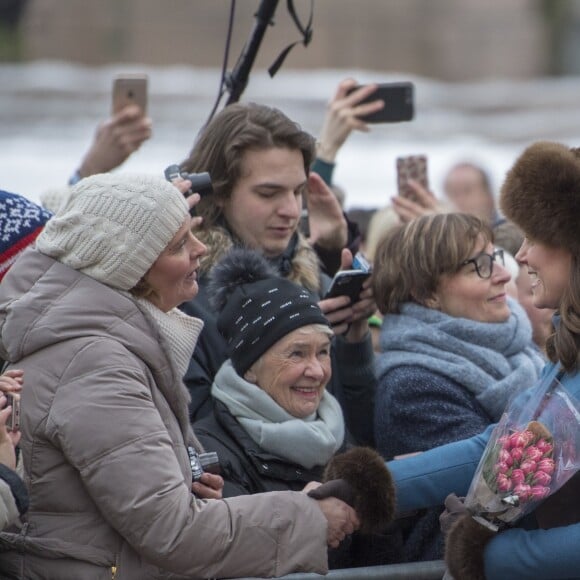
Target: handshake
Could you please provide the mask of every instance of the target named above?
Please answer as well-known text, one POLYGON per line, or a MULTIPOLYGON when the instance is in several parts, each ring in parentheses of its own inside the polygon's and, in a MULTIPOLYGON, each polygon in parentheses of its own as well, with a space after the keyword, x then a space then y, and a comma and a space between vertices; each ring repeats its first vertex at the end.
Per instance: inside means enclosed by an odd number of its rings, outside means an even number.
MULTIPOLYGON (((318 500, 322 500, 333 497, 341 500, 354 509, 360 522, 360 531, 367 534, 381 531, 393 520, 395 512, 395 490, 391 475, 386 466, 383 458, 373 449, 362 447, 356 447, 346 452, 338 455, 331 459, 325 470, 323 477, 324 483, 308 492, 309 496, 318 500)), ((340 542, 328 542, 332 547, 336 547, 340 542)))

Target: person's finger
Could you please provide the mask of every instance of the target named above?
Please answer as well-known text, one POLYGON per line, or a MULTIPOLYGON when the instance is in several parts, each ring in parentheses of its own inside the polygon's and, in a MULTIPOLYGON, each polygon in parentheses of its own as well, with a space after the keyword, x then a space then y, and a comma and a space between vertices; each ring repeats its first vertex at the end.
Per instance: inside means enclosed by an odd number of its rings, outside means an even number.
POLYGON ((201 483, 216 490, 221 490, 224 486, 224 479, 219 475, 206 472, 202 474, 200 479, 201 483))
POLYGON ((338 86, 335 94, 332 100, 335 101, 343 99, 348 93, 352 89, 358 85, 357 81, 352 78, 347 78, 340 82, 338 86))
POLYGON ((318 302, 318 304, 323 313, 328 317, 331 313, 342 310, 350 305, 350 298, 347 296, 338 296, 336 297, 323 299, 318 302))
POLYGON ((22 389, 22 382, 14 378, 6 376, 0 376, 0 391, 7 392, 20 392, 22 389))
POLYGON ((434 195, 428 190, 424 188, 422 184, 414 180, 409 180, 408 185, 414 192, 417 198, 421 205, 428 208, 432 208, 437 205, 437 201, 434 195))
POLYGON ((192 489, 195 494, 204 499, 219 499, 222 497, 221 490, 217 490, 196 481, 192 485, 192 489))
POLYGON ((322 483, 317 481, 311 481, 306 484, 302 490, 303 493, 307 493, 312 490, 316 489, 322 485, 322 483))
POLYGON ((16 380, 22 380, 24 372, 22 369, 11 369, 4 372, 3 375, 0 375, 0 379, 3 376, 7 376, 12 378, 16 380))
POLYGON ((353 109, 354 114, 358 117, 363 117, 369 114, 374 113, 384 108, 386 105, 383 100, 379 99, 370 102, 359 105, 353 109))
POLYGON ((359 104, 361 101, 370 96, 378 89, 378 86, 375 82, 370 84, 361 86, 361 87, 349 93, 347 97, 344 100, 345 104, 352 108, 359 104))
POLYGON ((134 120, 144 116, 142 109, 136 104, 129 104, 113 116, 110 121, 114 125, 121 125, 127 123, 133 122, 134 120))
MULTIPOLYGON (((9 405, 4 407, 0 411, 0 430, 5 427, 10 416, 12 412, 12 406, 9 405)), ((3 397, 4 401, 0 396, 0 405, 6 405, 6 399, 7 398, 3 397)))
MULTIPOLYGON (((197 205, 201 199, 201 196, 196 192, 193 193, 187 197, 187 201, 189 208, 190 209, 191 209, 197 205)), ((191 182, 188 180, 185 181, 189 183, 189 187, 191 187, 191 182)))
POLYGON ((343 248, 341 252, 341 263, 340 270, 346 270, 351 268, 352 267, 353 257, 352 252, 347 248, 343 248))

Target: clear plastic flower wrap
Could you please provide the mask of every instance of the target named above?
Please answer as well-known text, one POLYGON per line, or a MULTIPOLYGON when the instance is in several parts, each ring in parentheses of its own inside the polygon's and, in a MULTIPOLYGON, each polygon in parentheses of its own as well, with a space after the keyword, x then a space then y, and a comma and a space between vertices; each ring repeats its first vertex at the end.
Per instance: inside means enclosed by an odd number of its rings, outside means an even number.
POLYGON ((496 531, 512 524, 538 506, 540 502, 560 489, 580 468, 580 402, 565 389, 557 378, 549 376, 512 400, 493 431, 476 471, 465 500, 465 505, 476 521, 496 531))

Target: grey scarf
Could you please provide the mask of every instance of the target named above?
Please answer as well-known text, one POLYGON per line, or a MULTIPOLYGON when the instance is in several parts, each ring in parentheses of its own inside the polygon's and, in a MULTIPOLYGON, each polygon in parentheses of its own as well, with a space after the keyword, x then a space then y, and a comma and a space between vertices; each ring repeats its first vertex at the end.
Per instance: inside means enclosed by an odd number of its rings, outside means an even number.
POLYGON ((380 336, 381 355, 377 357, 377 371, 379 378, 395 367, 412 366, 425 368, 457 382, 470 392, 495 421, 499 419, 510 397, 516 392, 531 386, 535 383, 545 362, 539 351, 532 342, 530 323, 523 309, 515 300, 508 299, 511 315, 505 323, 485 323, 452 316, 412 303, 407 303, 402 306, 400 314, 389 314, 384 319, 380 336))
POLYGON ((229 359, 223 363, 215 377, 211 392, 214 397, 224 403, 230 412, 244 428, 250 437, 263 449, 276 456, 309 469, 319 465, 325 465, 342 445, 345 432, 343 415, 339 404, 333 396, 325 391, 316 414, 302 420, 291 415, 279 405, 261 388, 245 380, 237 374, 229 359))

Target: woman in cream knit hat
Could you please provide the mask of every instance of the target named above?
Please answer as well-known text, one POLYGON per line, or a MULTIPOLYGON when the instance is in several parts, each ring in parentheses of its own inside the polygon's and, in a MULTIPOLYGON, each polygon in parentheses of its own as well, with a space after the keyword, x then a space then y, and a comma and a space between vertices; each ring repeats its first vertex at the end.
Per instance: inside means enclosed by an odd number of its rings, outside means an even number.
POLYGON ((223 482, 219 476, 206 474, 195 484, 191 473, 200 447, 188 422, 188 392, 181 381, 203 323, 178 311, 176 306, 197 294, 197 271, 206 247, 192 234, 189 210, 200 198, 195 195, 186 200, 174 186, 157 177, 101 174, 79 181, 66 203, 37 238, 37 247, 24 253, 5 278, 0 289, 1 356, 23 370, 28 381, 22 397, 22 449, 25 478, 32 502, 26 526, 1 536, 1 578, 110 580, 113 567, 119 580, 281 575, 295 570, 325 572, 327 568, 326 544, 351 532, 358 523, 352 509, 333 497, 319 502, 301 493, 288 492, 222 500, 197 498, 220 498, 223 482))

